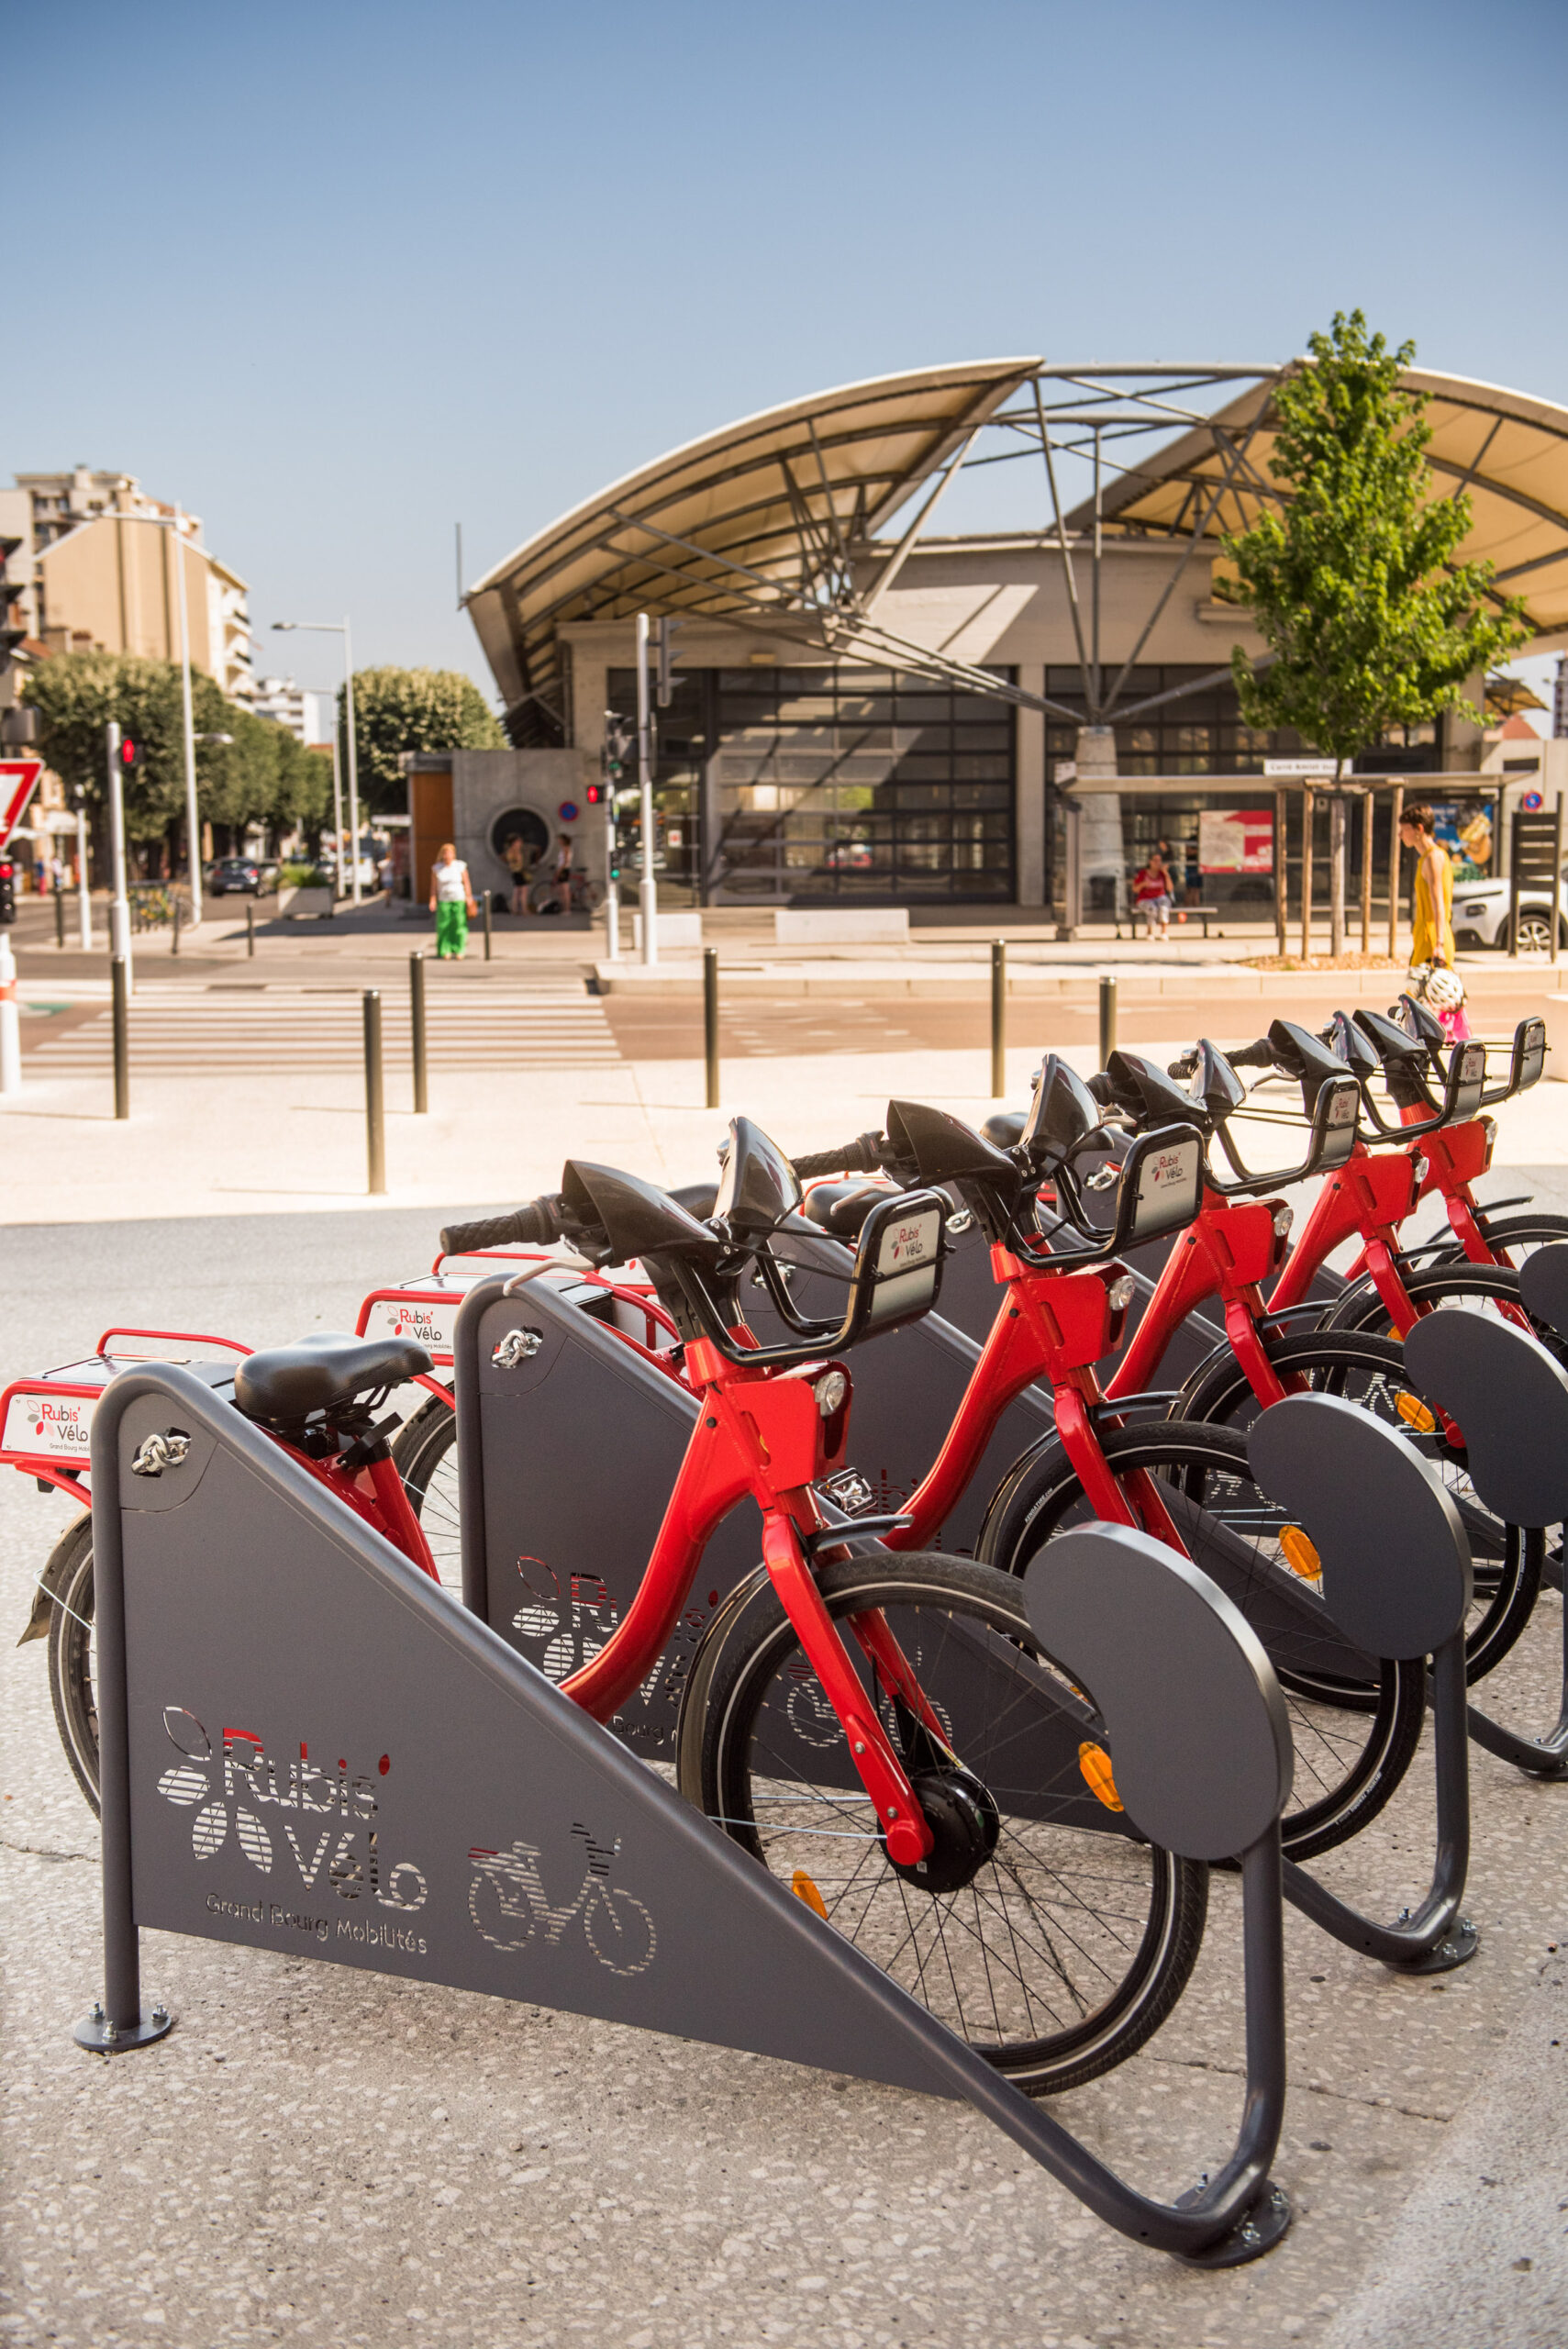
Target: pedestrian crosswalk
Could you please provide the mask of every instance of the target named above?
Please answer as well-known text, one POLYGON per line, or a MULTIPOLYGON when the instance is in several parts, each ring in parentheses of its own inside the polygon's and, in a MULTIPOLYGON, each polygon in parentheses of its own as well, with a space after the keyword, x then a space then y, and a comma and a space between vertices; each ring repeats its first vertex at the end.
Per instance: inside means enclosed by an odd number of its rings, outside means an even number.
MULTIPOLYGON (((130 1069, 145 1074, 287 1073, 361 1065, 364 1047, 363 989, 250 983, 212 983, 186 987, 159 984, 140 989, 128 1008, 130 1069)), ((432 976, 428 991, 427 1036, 429 1069, 574 1068, 618 1063, 621 1056, 600 1000, 573 980, 529 986, 461 983, 448 990, 432 976)), ((100 1074, 112 1066, 112 1023, 107 1001, 65 1003, 39 992, 30 1005, 23 992, 23 1041, 28 1071, 38 1076, 100 1074)), ((411 1055, 411 1013, 406 986, 381 995, 384 1063, 406 1063, 411 1055)))

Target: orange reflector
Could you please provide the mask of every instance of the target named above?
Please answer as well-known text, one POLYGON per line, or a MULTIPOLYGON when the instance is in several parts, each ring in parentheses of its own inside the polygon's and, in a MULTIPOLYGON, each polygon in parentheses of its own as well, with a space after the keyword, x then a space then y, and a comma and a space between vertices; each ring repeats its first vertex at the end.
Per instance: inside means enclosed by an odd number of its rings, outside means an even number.
POLYGON ((1321 1563, 1319 1554, 1304 1531, 1295 1525, 1282 1528, 1278 1537, 1281 1550, 1289 1566, 1301 1579, 1318 1580, 1321 1576, 1321 1563))
POLYGON ((1123 1812, 1124 1807, 1116 1787, 1110 1758, 1104 1749, 1089 1742, 1084 1742, 1079 1746, 1079 1762, 1081 1772, 1090 1790, 1106 1808, 1116 1812, 1123 1812))
POLYGON ((1396 1398, 1396 1407, 1398 1416, 1416 1431, 1425 1434, 1435 1433, 1437 1426, 1436 1416, 1415 1396, 1406 1392, 1396 1398))
POLYGON ((791 1888, 795 1896, 824 1920, 828 1922, 828 1911, 820 1892, 812 1879, 804 1870, 796 1868, 793 1873, 791 1888))

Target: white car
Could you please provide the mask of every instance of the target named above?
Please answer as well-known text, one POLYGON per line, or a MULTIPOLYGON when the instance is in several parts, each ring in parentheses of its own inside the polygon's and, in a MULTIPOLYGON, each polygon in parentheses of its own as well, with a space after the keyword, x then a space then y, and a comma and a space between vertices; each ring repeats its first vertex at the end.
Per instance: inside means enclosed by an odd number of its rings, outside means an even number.
MULTIPOLYGON (((1472 883, 1455 879, 1451 918, 1457 944, 1510 948, 1511 885, 1507 880, 1486 879, 1472 883)), ((1545 889, 1526 887, 1520 896, 1518 945, 1522 951, 1549 951, 1551 944, 1549 903, 1545 889)), ((1568 946, 1568 886, 1559 883, 1559 935, 1561 943, 1568 946)))

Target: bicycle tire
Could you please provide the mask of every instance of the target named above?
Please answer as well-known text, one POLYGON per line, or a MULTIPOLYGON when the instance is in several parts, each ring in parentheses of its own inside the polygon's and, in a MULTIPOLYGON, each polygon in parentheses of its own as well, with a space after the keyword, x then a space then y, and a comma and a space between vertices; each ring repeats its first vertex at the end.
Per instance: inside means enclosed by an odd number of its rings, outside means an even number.
MULTIPOLYGON (((821 1568, 817 1583, 830 1617, 882 1609, 963 1762, 986 1788, 995 1831, 972 1878, 953 1890, 929 1891, 892 1868, 833 1716, 770 1582, 761 1578, 731 1619, 705 1685, 706 1702, 684 1715, 681 1783, 699 1785, 706 1815, 851 1940, 1027 2094, 1058 2093, 1100 2076, 1147 2042, 1179 1998, 1198 1954, 1207 1913, 1207 1867, 1145 1842, 1097 1805, 1080 1775, 1082 1735, 1105 1742, 1091 1705, 1043 1658, 1015 1581, 971 1560, 929 1553, 872 1553, 821 1568), (1054 1776, 1037 1767, 1048 1747, 1058 1759, 1054 1776), (1009 1745, 1018 1784, 1005 1783, 1009 1745), (806 1825, 826 1809, 834 1826, 806 1825)), ((884 1699, 881 1709, 896 1744, 906 1736, 884 1699)))
MULTIPOLYGON (((1462 1517, 1472 1548, 1474 1570, 1472 1611, 1466 1625, 1466 1675, 1472 1684, 1495 1668, 1512 1649, 1530 1619, 1540 1585, 1540 1550, 1483 1507, 1468 1483, 1462 1453, 1451 1448, 1435 1427, 1425 1432, 1399 1411, 1398 1395, 1409 1397, 1409 1410, 1431 1418, 1404 1375, 1400 1341, 1367 1331, 1318 1329, 1296 1334, 1266 1333, 1263 1342, 1269 1361, 1282 1378, 1304 1377, 1314 1389, 1352 1399, 1387 1420, 1437 1467, 1462 1517)), ((1247 1422, 1261 1408, 1239 1363, 1226 1347, 1195 1372, 1180 1405, 1184 1419, 1234 1427, 1247 1422)))
POLYGON ((51 1553, 43 1577, 55 1596, 48 1639, 48 1664, 50 1696, 59 1736, 73 1776, 95 1817, 99 1813, 99 1735, 95 1689, 95 1610, 91 1513, 83 1513, 64 1533, 51 1553))
MULTIPOLYGON (((1513 1305, 1521 1310, 1518 1271, 1507 1266, 1483 1266, 1462 1260, 1457 1264, 1443 1264, 1429 1269, 1401 1268, 1401 1282, 1414 1305, 1434 1307, 1444 1303, 1474 1300, 1496 1307, 1513 1305)), ((1399 1341, 1394 1333, 1387 1308, 1367 1275, 1348 1287, 1318 1326, 1318 1330, 1349 1330, 1399 1341)))
POLYGON ((442 1586, 461 1598, 462 1586, 461 1528, 456 1452, 457 1414, 453 1407, 432 1394, 410 1415, 392 1444, 392 1457, 406 1489, 412 1510, 420 1522, 442 1586))
MULTIPOLYGON (((1348 1840, 1375 1818, 1395 1792, 1416 1751, 1425 1716, 1425 1675, 1423 1663, 1378 1659, 1375 1681, 1351 1675, 1346 1643, 1311 1616, 1312 1601, 1266 1529, 1289 1521, 1253 1482, 1242 1437, 1225 1428, 1169 1420, 1104 1430, 1101 1446, 1118 1484, 1139 1472, 1161 1478, 1160 1500, 1171 1508, 1193 1561, 1214 1577, 1252 1623, 1273 1662, 1285 1698, 1296 1754, 1296 1783, 1281 1825, 1284 1850, 1300 1861, 1348 1840)), ((1021 1575, 1057 1532, 1096 1514, 1062 1445, 1049 1436, 1018 1462, 994 1498, 976 1549, 979 1557, 1013 1575, 1021 1575)))
MULTIPOLYGON (((1568 1217, 1541 1213, 1493 1219, 1482 1208, 1477 1210, 1477 1219, 1490 1245, 1496 1249, 1529 1248, 1556 1244, 1568 1239, 1568 1217)), ((1451 1240, 1430 1253, 1423 1252, 1426 1267, 1447 1270, 1469 1262, 1459 1241, 1451 1240)), ((1518 1263, 1503 1267, 1518 1272, 1518 1263)))

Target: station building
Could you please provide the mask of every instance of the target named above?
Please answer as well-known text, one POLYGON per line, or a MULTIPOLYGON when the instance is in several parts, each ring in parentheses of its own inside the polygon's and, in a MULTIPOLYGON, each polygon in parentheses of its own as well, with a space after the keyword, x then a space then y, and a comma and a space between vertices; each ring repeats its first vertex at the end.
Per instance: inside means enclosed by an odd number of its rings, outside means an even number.
MULTIPOLYGON (((635 709, 635 615, 665 624, 655 779, 666 903, 906 905, 930 920, 1005 905, 1050 909, 1066 929, 1122 914, 1129 874, 1159 839, 1170 841, 1188 899, 1268 912, 1300 868, 1303 795, 1265 777, 1263 765, 1309 747, 1244 725, 1229 668, 1232 646, 1263 653, 1246 615, 1215 593, 1222 540, 1281 494, 1270 473, 1272 368, 1084 368, 1019 359, 931 369, 834 389, 745 419, 659 460, 585 502, 498 563, 466 596, 517 751, 506 777, 466 777, 468 853, 486 853, 490 798, 532 805, 542 826, 569 806, 592 863, 599 828, 582 822, 609 713, 635 709), (992 466, 987 507, 1016 506, 1018 527, 942 535, 949 487, 992 466)), ((1568 410, 1484 384, 1412 370, 1407 387, 1428 396, 1434 475, 1472 498, 1467 555, 1495 562, 1499 587, 1526 600, 1538 651, 1568 645, 1568 410)), ((1369 788, 1351 816, 1351 863, 1386 875, 1394 785, 1483 808, 1496 832, 1511 794, 1554 784, 1556 744, 1501 763, 1462 711, 1380 744, 1357 764, 1369 788)), ((1319 893, 1327 887, 1327 823, 1313 855, 1319 893)))

